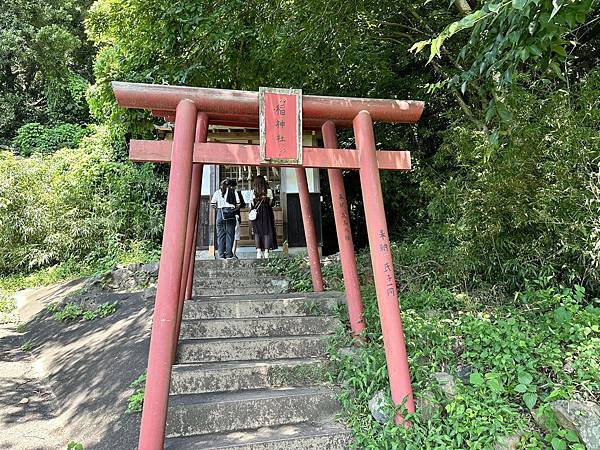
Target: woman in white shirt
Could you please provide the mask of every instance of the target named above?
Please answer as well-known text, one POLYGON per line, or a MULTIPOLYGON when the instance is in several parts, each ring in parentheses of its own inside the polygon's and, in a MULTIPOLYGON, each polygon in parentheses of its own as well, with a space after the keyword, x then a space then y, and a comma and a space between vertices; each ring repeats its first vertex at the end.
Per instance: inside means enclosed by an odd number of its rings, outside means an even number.
POLYGON ((233 250, 232 249, 234 259, 238 259, 236 253, 238 244, 240 240, 241 236, 241 216, 240 209, 246 207, 246 203, 241 193, 237 189, 237 181, 234 179, 228 179, 228 186, 234 190, 236 198, 236 203, 239 205, 236 211, 236 224, 235 228, 233 250))
POLYGON ((233 254, 232 250, 233 248, 236 220, 236 209, 239 205, 236 198, 236 194, 234 189, 228 187, 228 179, 222 181, 220 189, 215 192, 211 200, 211 206, 217 210, 216 224, 217 232, 217 242, 219 258, 224 259, 233 259, 233 254))

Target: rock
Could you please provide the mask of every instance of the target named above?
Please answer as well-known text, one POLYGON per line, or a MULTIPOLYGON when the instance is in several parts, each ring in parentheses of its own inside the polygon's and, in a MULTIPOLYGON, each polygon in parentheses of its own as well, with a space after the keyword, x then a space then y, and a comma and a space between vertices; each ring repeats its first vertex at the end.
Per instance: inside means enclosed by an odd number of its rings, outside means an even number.
POLYGON ((569 400, 571 401, 561 400, 550 402, 549 407, 553 412, 559 425, 566 429, 574 430, 588 450, 600 450, 600 406, 593 402, 589 401, 569 400))
POLYGON ((340 262, 340 252, 324 257, 321 260, 323 267, 327 266, 331 264, 340 262))
POLYGON ((132 272, 125 267, 121 267, 111 271, 111 276, 110 287, 117 290, 122 289, 126 289, 135 287, 135 281, 132 272))
POLYGON ((392 418, 386 410, 386 406, 387 402, 385 393, 382 391, 377 391, 368 403, 368 406, 374 419, 380 423, 384 424, 392 418))
POLYGON ((271 285, 276 288, 276 293, 285 293, 289 291, 289 281, 287 280, 271 280, 271 285))
POLYGON ((566 373, 571 374, 575 371, 572 365, 572 359, 568 358, 567 358, 563 366, 563 371, 566 373))
POLYGON ((454 377, 448 373, 444 372, 437 372, 432 374, 433 378, 437 381, 441 389, 447 398, 451 400, 455 397, 456 393, 456 385, 454 377))
POLYGON ((531 410, 531 415, 534 421, 542 431, 547 432, 548 432, 548 429, 546 425, 546 419, 542 413, 540 412, 539 408, 534 408, 536 409, 531 410))
POLYGON ((494 446, 494 450, 516 450, 519 448, 519 444, 520 440, 523 435, 523 432, 518 432, 518 433, 508 436, 501 437, 498 441, 494 446))
POLYGON ((106 285, 109 278, 110 272, 99 274, 88 278, 83 287, 82 292, 88 294, 95 294, 103 291, 106 285))
POLYGON ((421 396, 415 399, 415 410, 426 422, 435 416, 437 412, 442 410, 442 406, 435 399, 434 394, 426 390, 421 396))
POLYGON ((463 384, 468 384, 469 382, 469 378, 472 372, 473 372, 473 368, 472 367, 468 365, 458 364, 456 367, 457 376, 463 384))
POLYGON ((429 310, 425 310, 423 314, 424 316, 425 317, 431 319, 440 316, 440 311, 436 309, 427 309, 429 310))
POLYGON ((29 402, 29 398, 22 398, 19 402, 19 404, 28 404, 29 402))
POLYGON ((159 262, 151 262, 153 263, 148 263, 141 266, 140 270, 143 272, 153 275, 158 275, 159 266, 159 262))
POLYGON ((142 299, 145 301, 152 301, 155 299, 156 295, 156 290, 157 292, 156 286, 150 286, 150 287, 145 288, 142 294, 142 299))

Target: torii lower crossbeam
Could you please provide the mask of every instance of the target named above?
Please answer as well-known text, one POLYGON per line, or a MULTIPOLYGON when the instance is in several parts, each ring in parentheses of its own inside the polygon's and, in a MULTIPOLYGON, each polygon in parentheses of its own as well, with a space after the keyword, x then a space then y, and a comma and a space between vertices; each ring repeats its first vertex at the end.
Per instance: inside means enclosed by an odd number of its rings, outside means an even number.
MULTIPOLYGON (((209 143, 194 143, 193 163, 251 166, 270 165, 261 161, 259 145, 252 145, 221 143, 209 143)), ((360 162, 358 152, 346 149, 317 148, 303 147, 303 168, 315 168, 360 169, 360 162)), ((129 159, 136 162, 170 162, 172 155, 172 143, 168 141, 132 140, 130 144, 129 159)), ((411 169, 410 151, 377 151, 376 155, 378 168, 384 170, 399 170, 406 171, 411 169)), ((273 166, 288 167, 298 167, 291 164, 273 164, 273 166)))

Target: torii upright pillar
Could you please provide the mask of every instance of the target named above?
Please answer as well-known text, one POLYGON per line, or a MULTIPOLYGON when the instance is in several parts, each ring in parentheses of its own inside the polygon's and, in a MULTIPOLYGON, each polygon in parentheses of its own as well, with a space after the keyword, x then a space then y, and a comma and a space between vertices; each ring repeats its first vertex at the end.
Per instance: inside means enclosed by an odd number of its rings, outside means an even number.
POLYGON ((320 264, 320 257, 318 248, 316 231, 313 218, 312 209, 305 167, 300 167, 295 169, 299 194, 305 237, 307 251, 313 287, 314 292, 323 292, 324 288, 320 264))
MULTIPOLYGON (((188 231, 186 237, 186 244, 189 255, 187 278, 187 283, 185 291, 185 300, 191 299, 194 275, 197 234, 198 223, 199 217, 198 217, 202 184, 203 169, 204 165, 199 163, 193 165, 192 184, 192 189, 190 201, 190 213, 188 216, 188 231), (191 245, 188 245, 187 240, 191 231, 192 235, 191 245), (193 225, 190 229, 190 220, 193 225)), ((208 134, 208 115, 202 111, 197 114, 195 141, 197 143, 206 143, 208 134)))
POLYGON ((155 450, 162 447, 165 434, 167 407, 171 369, 174 357, 175 347, 172 342, 177 341, 176 328, 183 270, 183 265, 192 173, 195 126, 197 111, 195 104, 191 100, 184 99, 179 102, 176 112, 175 134, 174 135, 162 248, 150 344, 146 386, 140 433, 139 448, 155 450))
MULTIPOLYGON (((365 326, 363 315, 363 308, 357 271, 350 221, 344 184, 342 173, 340 169, 328 169, 328 174, 338 242, 346 296, 349 320, 354 337, 358 337, 363 333, 365 326)), ((337 148, 336 126, 332 121, 328 121, 322 125, 323 144, 325 148, 337 148)))
MULTIPOLYGON (((375 280, 376 291, 392 398, 395 405, 404 403, 407 411, 411 413, 415 411, 413 395, 411 386, 406 348, 402 325, 388 231, 385 215, 371 115, 366 111, 360 111, 353 121, 357 149, 359 153, 360 167, 359 172, 367 225, 371 259, 375 280)), ((396 418, 396 423, 403 423, 408 427, 408 422, 404 421, 399 412, 396 418)))

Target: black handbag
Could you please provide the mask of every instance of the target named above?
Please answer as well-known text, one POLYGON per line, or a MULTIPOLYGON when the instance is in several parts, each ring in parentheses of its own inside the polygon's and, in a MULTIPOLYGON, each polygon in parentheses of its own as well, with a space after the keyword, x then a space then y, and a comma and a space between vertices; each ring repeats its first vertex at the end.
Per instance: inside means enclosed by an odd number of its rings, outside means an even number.
POLYGON ((237 212, 235 208, 226 208, 228 209, 223 208, 222 210, 222 214, 223 220, 231 220, 236 218, 237 212))

